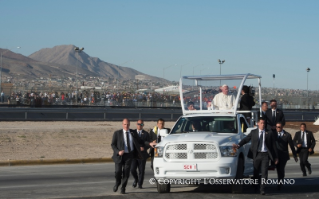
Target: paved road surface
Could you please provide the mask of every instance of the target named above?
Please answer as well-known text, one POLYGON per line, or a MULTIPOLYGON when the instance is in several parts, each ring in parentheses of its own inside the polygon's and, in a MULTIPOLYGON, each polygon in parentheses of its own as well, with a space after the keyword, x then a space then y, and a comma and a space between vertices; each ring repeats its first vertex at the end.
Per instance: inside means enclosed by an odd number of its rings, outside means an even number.
MULTIPOLYGON (((186 199, 197 198, 209 198, 213 197, 218 198, 259 198, 262 196, 253 192, 250 185, 244 186, 244 193, 238 195, 230 193, 228 186, 206 185, 197 186, 187 185, 173 185, 170 194, 157 194, 156 185, 149 184, 149 179, 152 178, 152 172, 149 166, 151 162, 147 162, 147 168, 143 190, 131 188, 132 180, 131 176, 127 188, 127 194, 121 195, 118 190, 115 194, 112 190, 114 183, 114 163, 94 164, 58 165, 40 166, 0 167, 0 198, 131 198, 181 198, 186 199)), ((309 162, 312 163, 313 174, 307 177, 301 177, 301 172, 298 164, 290 160, 286 168, 286 178, 294 178, 296 183, 293 185, 287 185, 280 191, 276 191, 276 186, 271 185, 266 188, 267 193, 266 198, 319 198, 319 157, 311 157, 309 162)), ((270 171, 270 178, 276 178, 275 171, 270 171)))

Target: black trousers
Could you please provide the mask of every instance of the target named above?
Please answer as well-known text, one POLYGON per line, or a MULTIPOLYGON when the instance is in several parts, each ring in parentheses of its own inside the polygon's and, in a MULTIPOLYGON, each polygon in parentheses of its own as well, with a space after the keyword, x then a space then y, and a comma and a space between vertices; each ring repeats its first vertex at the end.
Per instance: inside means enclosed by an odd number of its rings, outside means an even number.
POLYGON ((309 169, 311 165, 308 161, 309 152, 307 148, 302 148, 299 153, 300 163, 300 167, 302 172, 305 173, 306 173, 306 169, 304 168, 307 167, 309 169))
POLYGON ((138 183, 139 186, 142 186, 143 184, 145 171, 146 159, 141 160, 137 159, 133 159, 131 165, 131 173, 134 178, 138 183), (138 175, 137 172, 137 168, 138 170, 138 175))
POLYGON ((284 180, 285 174, 285 168, 287 161, 286 159, 280 158, 279 157, 278 165, 277 163, 276 168, 277 172, 278 180, 284 180))
POLYGON ((260 191, 264 191, 266 183, 262 183, 262 182, 268 179, 268 170, 269 160, 268 153, 262 152, 258 152, 254 160, 253 159, 254 173, 254 179, 258 179, 258 182, 260 186, 260 191), (259 179, 259 174, 261 172, 262 174, 261 179, 259 179))
POLYGON ((151 162, 151 166, 150 166, 153 171, 155 169, 153 169, 154 155, 154 150, 152 147, 150 150, 151 162))
POLYGON ((115 173, 116 185, 118 185, 118 187, 121 183, 122 181, 122 188, 125 188, 127 184, 129 178, 131 163, 133 159, 133 154, 131 153, 124 153, 124 154, 122 157, 122 161, 119 163, 115 163, 115 173))

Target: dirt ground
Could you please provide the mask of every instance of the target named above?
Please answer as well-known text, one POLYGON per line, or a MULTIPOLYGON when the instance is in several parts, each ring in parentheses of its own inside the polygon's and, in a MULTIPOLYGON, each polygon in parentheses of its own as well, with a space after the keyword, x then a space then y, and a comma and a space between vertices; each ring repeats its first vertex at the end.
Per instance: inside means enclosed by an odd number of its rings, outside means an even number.
MULTIPOLYGON (((121 122, 110 122, 106 121, 104 122, 0 122, 0 150, 1 152, 0 161, 13 160, 27 160, 50 159, 67 159, 90 158, 108 158, 112 156, 111 141, 114 131, 121 129, 121 122)), ((294 136, 295 132, 299 130, 300 122, 288 122, 285 129, 294 136)), ((312 123, 308 122, 306 127, 314 133, 316 140, 319 140, 319 126, 312 125, 312 123)), ((145 125, 144 129, 148 131, 155 126, 156 122, 145 122, 145 125)), ((169 128, 173 126, 174 122, 166 122, 165 126, 169 128)), ((136 129, 136 122, 131 122, 131 128, 136 129)), ((314 151, 319 152, 319 147, 316 147, 314 151)))

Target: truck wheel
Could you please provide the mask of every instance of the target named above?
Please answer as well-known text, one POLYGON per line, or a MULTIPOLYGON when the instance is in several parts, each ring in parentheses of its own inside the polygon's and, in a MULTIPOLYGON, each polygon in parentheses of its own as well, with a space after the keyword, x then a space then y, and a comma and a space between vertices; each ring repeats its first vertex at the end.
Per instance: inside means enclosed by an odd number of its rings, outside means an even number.
POLYGON ((170 184, 161 184, 157 183, 157 187, 158 193, 169 193, 170 191, 170 184))
MULTIPOLYGON (((243 178, 244 168, 244 162, 243 158, 239 158, 238 163, 236 174, 236 175, 235 179, 241 179, 243 178)), ((232 187, 232 193, 234 193, 238 194, 242 193, 243 189, 243 185, 241 184, 233 184, 232 187)))

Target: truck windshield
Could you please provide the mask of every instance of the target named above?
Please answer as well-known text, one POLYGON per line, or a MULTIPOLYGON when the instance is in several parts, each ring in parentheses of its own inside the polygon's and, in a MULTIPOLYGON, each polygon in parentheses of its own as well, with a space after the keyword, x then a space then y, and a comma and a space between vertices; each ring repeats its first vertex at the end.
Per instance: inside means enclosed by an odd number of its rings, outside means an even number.
POLYGON ((193 133, 200 132, 207 132, 228 133, 237 133, 237 126, 236 117, 218 116, 219 117, 208 116, 204 116, 202 117, 183 117, 178 120, 171 133, 172 134, 188 133, 195 132, 193 133))

